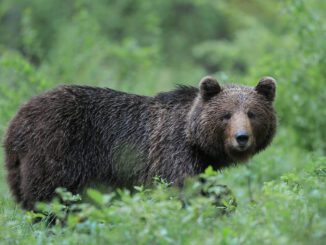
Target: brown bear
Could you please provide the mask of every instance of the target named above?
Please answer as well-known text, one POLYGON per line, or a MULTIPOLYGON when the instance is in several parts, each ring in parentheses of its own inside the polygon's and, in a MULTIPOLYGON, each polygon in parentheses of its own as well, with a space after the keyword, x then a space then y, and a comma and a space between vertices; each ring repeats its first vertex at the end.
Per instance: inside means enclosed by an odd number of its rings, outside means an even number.
POLYGON ((98 184, 113 187, 131 187, 135 185, 150 185, 154 176, 159 176, 178 186, 182 185, 184 179, 202 172, 210 164, 215 170, 237 163, 244 162, 256 153, 262 150, 271 142, 276 130, 276 115, 273 107, 276 85, 274 78, 264 77, 255 88, 236 85, 229 85, 222 87, 213 77, 205 77, 200 81, 199 88, 182 86, 173 91, 161 93, 153 97, 142 96, 116 91, 106 88, 99 88, 83 86, 61 86, 33 98, 23 106, 12 120, 6 135, 4 144, 9 185, 16 200, 26 209, 33 209, 35 202, 51 200, 57 187, 64 187, 75 194, 87 187, 98 184))

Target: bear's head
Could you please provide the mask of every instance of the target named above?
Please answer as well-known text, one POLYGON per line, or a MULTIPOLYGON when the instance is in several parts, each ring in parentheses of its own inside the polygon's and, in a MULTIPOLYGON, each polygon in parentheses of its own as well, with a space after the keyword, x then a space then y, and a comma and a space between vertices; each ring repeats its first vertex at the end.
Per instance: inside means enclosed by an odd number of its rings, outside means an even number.
POLYGON ((228 85, 222 88, 217 81, 211 77, 205 77, 200 81, 199 88, 199 92, 193 104, 188 116, 187 133, 187 137, 191 144, 195 146, 212 160, 219 161, 225 160, 228 163, 244 162, 256 153, 264 149, 271 142, 276 130, 277 123, 276 116, 273 105, 276 87, 276 81, 270 77, 263 77, 255 87, 249 87, 237 85, 228 85))

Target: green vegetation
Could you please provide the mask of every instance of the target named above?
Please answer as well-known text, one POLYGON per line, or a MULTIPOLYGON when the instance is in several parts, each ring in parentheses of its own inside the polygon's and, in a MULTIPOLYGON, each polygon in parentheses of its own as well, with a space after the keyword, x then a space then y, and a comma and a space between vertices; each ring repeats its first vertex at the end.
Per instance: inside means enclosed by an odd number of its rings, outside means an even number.
MULTIPOLYGON (((216 203, 215 195, 221 191, 221 186, 208 186, 195 180, 190 181, 182 192, 167 187, 167 183, 160 181, 153 190, 135 187, 135 193, 131 194, 125 190, 102 194, 95 190, 89 190, 82 198, 88 202, 74 202, 69 211, 57 201, 41 207, 46 210, 50 210, 67 223, 62 227, 59 221, 52 227, 46 218, 35 224, 31 221, 41 214, 27 213, 19 208, 12 200, 5 179, 3 151, 0 151, 0 242, 6 244, 164 244, 324 244, 326 239, 326 95, 325 91, 326 63, 326 0, 249 1, 233 0, 210 1, 206 0, 148 1, 116 0, 77 0, 71 1, 55 0, 1 0, 0 5, 0 137, 2 138, 10 119, 22 103, 35 94, 63 83, 73 83, 109 87, 131 92, 150 95, 171 89, 178 83, 197 86, 199 79, 206 74, 212 74, 222 82, 236 82, 255 85, 260 77, 267 75, 274 76, 278 82, 276 106, 279 117, 279 131, 271 147, 254 158, 246 165, 216 173, 209 170, 202 176, 210 183, 226 184, 232 191, 233 195, 228 192, 216 203), (199 196, 198 188, 208 188, 208 197, 199 196), (238 200, 235 208, 233 196, 238 200)), ((71 201, 78 198, 61 191, 62 198, 71 201)))

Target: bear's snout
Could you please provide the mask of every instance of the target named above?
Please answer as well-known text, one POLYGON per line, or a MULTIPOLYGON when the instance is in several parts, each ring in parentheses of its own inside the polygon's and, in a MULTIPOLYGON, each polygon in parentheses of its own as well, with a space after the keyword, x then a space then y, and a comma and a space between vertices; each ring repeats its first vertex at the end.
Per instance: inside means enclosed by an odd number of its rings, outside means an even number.
POLYGON ((253 145, 253 141, 252 136, 248 131, 241 130, 241 131, 236 132, 231 140, 231 144, 230 147, 239 152, 243 152, 252 150, 253 145))
POLYGON ((249 140, 249 134, 245 131, 241 131, 237 133, 236 132, 235 138, 237 142, 239 148, 241 149, 245 149, 248 144, 249 140))
POLYGON ((250 120, 247 116, 243 111, 238 111, 233 114, 228 124, 228 128, 226 132, 227 135, 226 140, 226 149, 229 154, 234 158, 241 159, 246 156, 248 157, 253 152, 254 148, 254 144, 255 144, 250 120))

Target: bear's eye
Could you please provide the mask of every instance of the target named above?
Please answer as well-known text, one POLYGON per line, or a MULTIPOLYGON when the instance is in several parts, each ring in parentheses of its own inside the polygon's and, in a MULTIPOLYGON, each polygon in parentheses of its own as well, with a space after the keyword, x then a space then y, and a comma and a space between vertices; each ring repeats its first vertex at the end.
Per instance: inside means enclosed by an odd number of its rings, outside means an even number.
POLYGON ((230 119, 231 117, 231 113, 226 113, 220 118, 224 121, 226 121, 230 119))
POLYGON ((253 111, 248 111, 248 113, 247 114, 250 119, 254 119, 256 117, 255 113, 251 112, 253 111))

